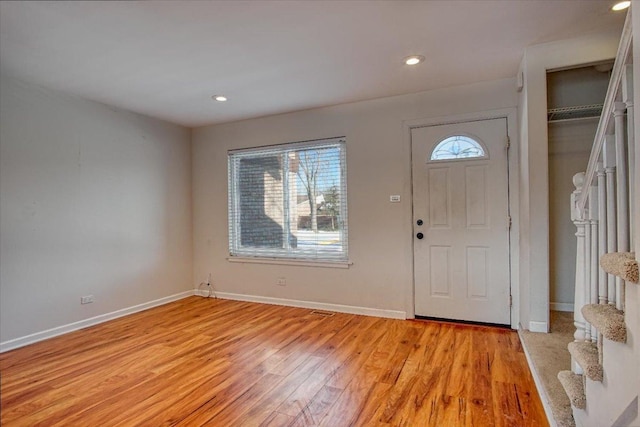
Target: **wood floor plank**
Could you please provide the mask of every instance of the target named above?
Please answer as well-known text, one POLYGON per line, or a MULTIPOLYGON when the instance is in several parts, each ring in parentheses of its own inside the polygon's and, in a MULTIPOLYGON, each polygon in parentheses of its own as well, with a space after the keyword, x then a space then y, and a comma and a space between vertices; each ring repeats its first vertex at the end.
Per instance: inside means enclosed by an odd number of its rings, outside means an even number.
POLYGON ((420 346, 419 341, 424 331, 417 331, 416 328, 411 328, 405 333, 394 355, 390 360, 390 366, 385 369, 380 381, 391 385, 390 391, 378 409, 374 417, 376 421, 394 425, 401 424, 401 418, 405 408, 416 395, 413 392, 416 382, 425 375, 425 370, 421 369, 421 365, 410 355, 419 354, 420 346), (402 355, 404 359, 399 359, 397 355, 402 355))
POLYGON ((380 419, 377 415, 379 409, 385 406, 386 401, 388 400, 393 386, 390 384, 383 382, 375 382, 362 408, 356 416, 353 422, 354 425, 359 425, 366 426, 380 424, 380 419))
POLYGON ((300 383, 305 381, 321 366, 324 359, 316 356, 310 356, 301 367, 288 377, 276 388, 263 399, 250 407, 246 417, 243 418, 242 423, 247 426, 258 425, 288 397, 298 388, 300 383))
POLYGON ((276 375, 271 373, 267 373, 232 402, 210 419, 210 422, 214 422, 218 425, 225 426, 240 425, 242 419, 256 401, 260 401, 261 399, 285 380, 285 376, 276 375))
POLYGON ((287 427, 293 424, 294 418, 288 415, 283 414, 278 412, 273 412, 264 422, 260 424, 260 427, 287 427))
POLYGON ((492 360, 493 360, 491 352, 484 349, 480 351, 474 350, 471 353, 471 374, 470 381, 472 385, 466 394, 467 400, 467 408, 470 413, 471 426, 478 426, 495 425, 493 406, 491 372, 492 360))
MULTIPOLYGON (((439 391, 437 387, 441 367, 426 366, 420 370, 420 373, 411 390, 411 398, 406 401, 404 406, 398 412, 394 413, 389 421, 394 424, 392 425, 409 427, 416 425, 426 426, 433 425, 430 421, 435 419, 435 412, 432 412, 432 406, 437 399, 439 391)), ((379 417, 376 421, 380 421, 382 417, 379 417)))
POLYGON ((357 338, 348 343, 343 344, 342 353, 349 356, 344 358, 341 365, 334 371, 333 375, 326 384, 343 390, 357 373, 370 355, 375 345, 385 333, 384 329, 381 327, 384 323, 383 319, 377 319, 366 331, 357 338))
POLYGON ((194 411, 186 411, 179 417, 174 417, 176 420, 170 425, 181 426, 193 426, 206 425, 215 416, 231 404, 264 376, 267 372, 260 366, 248 371, 243 371, 240 378, 236 377, 237 372, 233 375, 229 375, 221 382, 211 387, 208 393, 200 398, 205 401, 194 411))
POLYGON ((440 322, 394 320, 337 313, 332 316, 319 316, 306 309, 197 297, 191 297, 5 353, 0 354, 0 423, 4 426, 138 426, 319 426, 408 426, 548 426, 516 332, 508 330, 440 322))
POLYGON ((317 370, 281 403, 277 409, 278 412, 297 417, 323 387, 338 374, 343 363, 351 357, 351 353, 348 349, 348 344, 358 340, 366 330, 372 326, 372 319, 359 316, 357 317, 345 317, 341 328, 312 354, 317 357, 322 357, 324 361, 317 370))
POLYGON ((375 388, 376 382, 381 373, 381 368, 375 368, 370 366, 364 365, 360 370, 357 376, 354 376, 324 417, 322 419, 318 425, 325 427, 332 427, 342 425, 349 426, 356 425, 356 421, 364 409, 375 388))
POLYGON ((298 411, 298 415, 294 418, 290 424, 291 427, 314 426, 318 424, 338 398, 343 391, 344 390, 328 386, 323 386, 308 402, 307 404, 298 411))

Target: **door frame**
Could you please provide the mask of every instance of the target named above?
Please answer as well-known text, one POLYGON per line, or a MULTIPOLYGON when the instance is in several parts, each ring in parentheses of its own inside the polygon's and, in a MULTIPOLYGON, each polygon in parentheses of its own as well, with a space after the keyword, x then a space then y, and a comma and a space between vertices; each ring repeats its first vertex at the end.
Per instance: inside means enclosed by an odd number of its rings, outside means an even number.
MULTIPOLYGON (((483 120, 487 120, 505 118, 507 127, 507 135, 510 141, 510 147, 508 157, 508 202, 512 220, 511 232, 509 234, 510 292, 512 297, 511 314, 511 329, 518 329, 520 321, 520 296, 521 292, 519 276, 520 272, 519 264, 520 260, 519 235, 520 228, 519 191, 519 177, 520 173, 519 162, 519 134, 517 130, 517 109, 513 108, 490 110, 472 113, 408 120, 403 121, 404 146, 408 154, 407 158, 409 175, 408 180, 412 201, 405 227, 409 246, 408 251, 412 256, 412 270, 414 263, 413 226, 413 182, 411 130, 415 128, 444 125, 483 120)), ((408 318, 415 318, 415 276, 413 270, 412 277, 405 290, 405 307, 408 318)))

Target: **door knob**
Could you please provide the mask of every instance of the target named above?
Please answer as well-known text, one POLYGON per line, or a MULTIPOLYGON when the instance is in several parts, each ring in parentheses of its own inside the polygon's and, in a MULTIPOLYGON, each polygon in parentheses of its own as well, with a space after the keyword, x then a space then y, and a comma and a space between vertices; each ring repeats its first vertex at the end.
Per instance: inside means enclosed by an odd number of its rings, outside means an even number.
POLYGON ((424 236, 423 233, 420 232, 416 234, 416 237, 419 239, 423 239, 424 236))

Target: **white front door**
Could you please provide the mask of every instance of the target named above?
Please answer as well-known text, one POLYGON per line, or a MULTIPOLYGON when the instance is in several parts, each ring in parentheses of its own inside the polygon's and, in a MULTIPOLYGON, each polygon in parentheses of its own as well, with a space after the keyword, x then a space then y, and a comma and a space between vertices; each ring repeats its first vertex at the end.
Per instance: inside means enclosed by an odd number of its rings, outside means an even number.
POLYGON ((510 292, 508 182, 508 146, 506 118, 415 128, 411 130, 412 154, 414 258, 415 313, 420 316, 510 325, 510 292))

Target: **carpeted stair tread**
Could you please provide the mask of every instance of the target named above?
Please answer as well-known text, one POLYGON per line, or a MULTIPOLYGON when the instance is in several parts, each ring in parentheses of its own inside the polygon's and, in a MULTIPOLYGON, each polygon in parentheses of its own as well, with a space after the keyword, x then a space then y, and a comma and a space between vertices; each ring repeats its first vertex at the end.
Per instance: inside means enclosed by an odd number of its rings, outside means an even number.
POLYGON ((581 311, 586 321, 595 327, 606 338, 615 342, 626 342, 626 328, 624 320, 624 312, 616 309, 615 307, 609 304, 589 304, 582 307, 581 311))
POLYGON ((583 376, 576 374, 571 371, 560 371, 557 376, 573 406, 580 409, 586 409, 586 399, 584 391, 583 376))
POLYGON ((539 333, 521 330, 520 334, 523 346, 529 354, 532 371, 540 380, 541 386, 539 390, 541 399, 546 400, 551 411, 551 418, 555 423, 556 427, 576 427, 573 416, 572 407, 568 397, 557 377, 559 371, 571 369, 571 357, 567 349, 567 345, 574 340, 575 327, 574 322, 574 313, 550 311, 550 333, 539 333))
POLYGON ((627 282, 638 283, 639 281, 639 276, 638 263, 635 257, 635 253, 625 252, 616 252, 614 253, 608 253, 601 256, 600 261, 600 265, 605 272, 620 277, 627 282))
POLYGON ((568 344, 568 349, 571 355, 583 370, 587 378, 594 381, 602 382, 603 378, 603 370, 602 366, 599 362, 599 356, 597 344, 586 341, 582 342, 572 342, 568 344))
POLYGON ((555 419, 557 427, 576 427, 576 426, 572 413, 571 408, 569 405, 569 410, 570 414, 566 417, 561 419, 555 419))

